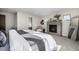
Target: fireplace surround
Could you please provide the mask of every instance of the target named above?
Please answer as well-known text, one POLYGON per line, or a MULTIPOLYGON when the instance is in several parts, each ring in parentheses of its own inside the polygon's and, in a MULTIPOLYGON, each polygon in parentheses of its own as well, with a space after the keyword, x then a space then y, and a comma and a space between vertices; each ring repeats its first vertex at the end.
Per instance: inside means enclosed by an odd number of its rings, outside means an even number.
POLYGON ((54 33, 61 35, 62 35, 62 21, 48 21, 47 24, 47 32, 54 33))

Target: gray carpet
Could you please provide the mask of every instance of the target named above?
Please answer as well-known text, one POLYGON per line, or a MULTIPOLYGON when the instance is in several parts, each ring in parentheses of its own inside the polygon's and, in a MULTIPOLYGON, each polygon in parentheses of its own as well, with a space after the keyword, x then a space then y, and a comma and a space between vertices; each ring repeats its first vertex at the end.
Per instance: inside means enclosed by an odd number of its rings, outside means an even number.
POLYGON ((52 35, 55 40, 56 40, 57 44, 62 46, 61 49, 61 51, 79 51, 79 41, 74 41, 70 39, 63 37, 60 36, 56 34, 54 34, 48 33, 52 35))

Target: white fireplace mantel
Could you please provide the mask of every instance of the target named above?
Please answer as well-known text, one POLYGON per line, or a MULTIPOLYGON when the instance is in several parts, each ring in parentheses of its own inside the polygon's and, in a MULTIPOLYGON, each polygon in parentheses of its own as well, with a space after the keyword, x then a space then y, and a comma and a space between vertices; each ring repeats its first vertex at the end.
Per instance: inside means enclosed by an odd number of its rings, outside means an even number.
MULTIPOLYGON (((61 35, 62 33, 62 22, 60 21, 51 21, 47 23, 47 32, 51 32, 49 30, 49 25, 57 25, 57 33, 55 33, 61 35)), ((53 33, 52 31, 51 33, 53 33)))

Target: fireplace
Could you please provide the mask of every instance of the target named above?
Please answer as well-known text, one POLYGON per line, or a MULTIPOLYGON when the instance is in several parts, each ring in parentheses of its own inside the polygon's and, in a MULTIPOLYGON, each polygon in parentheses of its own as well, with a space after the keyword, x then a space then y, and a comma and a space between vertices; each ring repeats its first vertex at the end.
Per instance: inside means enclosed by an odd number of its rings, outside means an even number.
POLYGON ((49 25, 49 32, 57 33, 57 25, 49 25))
POLYGON ((47 24, 47 32, 50 33, 61 35, 62 35, 62 21, 55 21, 51 20, 53 21, 48 21, 47 24))

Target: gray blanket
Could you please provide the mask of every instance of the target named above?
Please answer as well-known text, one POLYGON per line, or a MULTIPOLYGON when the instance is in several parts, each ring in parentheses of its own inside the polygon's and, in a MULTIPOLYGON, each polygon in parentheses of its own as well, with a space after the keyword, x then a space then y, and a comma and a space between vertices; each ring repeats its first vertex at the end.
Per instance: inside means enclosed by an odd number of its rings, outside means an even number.
POLYGON ((17 30, 17 31, 20 35, 25 34, 29 33, 22 30, 17 30))
POLYGON ((44 40, 40 40, 35 38, 31 38, 23 37, 28 41, 32 41, 36 43, 39 49, 39 51, 45 51, 45 45, 43 41, 44 40))
MULTIPOLYGON (((45 51, 45 45, 42 39, 36 36, 29 34, 29 33, 22 30, 19 30, 17 31, 20 35, 27 34, 31 36, 33 37, 23 37, 28 41, 33 41, 36 45, 37 43, 37 45, 39 49, 39 51, 45 51)), ((31 45, 30 44, 30 46, 31 46, 31 45)))

